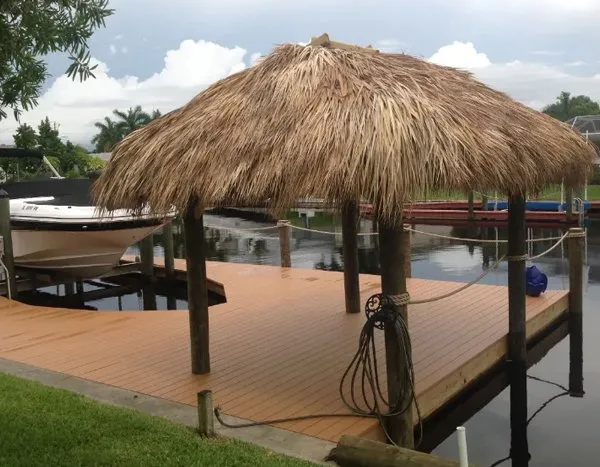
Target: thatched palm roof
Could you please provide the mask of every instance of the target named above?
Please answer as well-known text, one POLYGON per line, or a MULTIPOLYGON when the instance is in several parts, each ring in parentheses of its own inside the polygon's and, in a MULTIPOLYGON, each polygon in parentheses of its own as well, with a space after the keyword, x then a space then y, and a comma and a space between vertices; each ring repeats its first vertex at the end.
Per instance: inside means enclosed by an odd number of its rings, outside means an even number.
POLYGON ((313 196, 333 201, 361 198, 375 203, 380 214, 389 219, 398 215, 404 202, 433 189, 451 189, 512 192, 536 191, 549 184, 564 180, 569 185, 581 184, 589 175, 595 151, 577 131, 482 84, 466 72, 438 65, 404 54, 391 54, 329 42, 324 36, 307 46, 288 44, 279 46, 255 66, 216 82, 189 102, 129 135, 116 147, 94 190, 101 208, 137 208, 147 201, 155 211, 164 211, 173 206, 184 210, 192 198, 202 205, 262 203, 268 197, 274 207, 290 206, 298 197, 313 196))

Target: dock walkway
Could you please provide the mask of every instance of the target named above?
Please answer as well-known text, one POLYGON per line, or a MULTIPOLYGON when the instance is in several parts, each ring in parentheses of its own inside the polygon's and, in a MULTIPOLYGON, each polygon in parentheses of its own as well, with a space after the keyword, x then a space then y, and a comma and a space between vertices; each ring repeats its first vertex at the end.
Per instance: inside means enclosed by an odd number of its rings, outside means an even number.
MULTIPOLYGON (((211 388, 215 402, 225 414, 248 420, 261 420, 319 413, 348 413, 338 394, 339 381, 357 349, 359 333, 365 322, 365 314, 351 315, 344 312, 343 273, 232 263, 207 262, 207 275, 225 286, 228 302, 210 307, 210 323, 212 372, 208 375, 191 375, 188 318, 186 311, 119 311, 101 312, 29 306, 0 297, 0 357, 106 384, 191 405, 195 404, 197 391, 211 388)), ((508 322, 507 288, 501 286, 475 285, 447 299, 409 307, 409 324, 412 341, 418 400, 423 416, 428 417, 485 371, 505 357, 508 322)), ((375 420, 342 417, 287 423, 279 427, 336 442, 342 434, 371 436, 377 429, 375 420)), ((527 336, 531 337, 564 315, 568 307, 568 291, 548 291, 539 298, 527 297, 527 336)), ((460 283, 413 279, 408 282, 409 293, 417 300, 454 290, 460 283)), ((380 291, 380 276, 360 275, 361 301, 380 291)), ((185 260, 176 260, 176 268, 185 270, 185 260)), ((383 341, 380 337, 378 351, 384 356, 383 341)))

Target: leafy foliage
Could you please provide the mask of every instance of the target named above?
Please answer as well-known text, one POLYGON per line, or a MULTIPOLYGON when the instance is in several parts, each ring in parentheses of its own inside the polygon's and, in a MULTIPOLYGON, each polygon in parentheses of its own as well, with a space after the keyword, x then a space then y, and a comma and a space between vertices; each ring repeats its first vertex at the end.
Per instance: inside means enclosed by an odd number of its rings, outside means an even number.
POLYGON ((103 121, 94 123, 99 132, 90 140, 95 146, 96 152, 110 152, 124 137, 153 120, 161 116, 161 112, 155 108, 150 114, 144 111, 141 106, 137 105, 124 111, 117 109, 113 110, 113 115, 118 120, 114 120, 110 117, 105 117, 103 121))
POLYGON ((105 25, 105 19, 113 13, 112 9, 107 8, 108 0, 1 0, 0 5, 0 120, 7 117, 6 108, 12 109, 16 120, 23 110, 27 111, 37 105, 40 89, 48 75, 46 63, 39 57, 54 52, 68 52, 71 63, 65 73, 74 80, 78 75, 81 81, 94 76, 93 71, 97 65, 91 66, 89 50, 87 42, 95 30, 105 25))
POLYGON ((543 108, 543 112, 561 121, 566 121, 577 116, 590 115, 596 115, 600 114, 600 104, 589 97, 584 95, 573 96, 568 92, 563 91, 557 98, 556 102, 543 108))
MULTIPOLYGON (((40 150, 58 170, 63 176, 73 178, 81 176, 86 172, 97 170, 105 166, 105 161, 97 157, 91 157, 86 149, 69 141, 63 142, 60 136, 58 125, 47 117, 38 124, 37 130, 26 124, 20 125, 13 136, 15 147, 40 150)), ((2 160, 0 165, 9 180, 12 179, 16 180, 36 177, 47 170, 36 159, 22 159, 18 160, 2 160)))

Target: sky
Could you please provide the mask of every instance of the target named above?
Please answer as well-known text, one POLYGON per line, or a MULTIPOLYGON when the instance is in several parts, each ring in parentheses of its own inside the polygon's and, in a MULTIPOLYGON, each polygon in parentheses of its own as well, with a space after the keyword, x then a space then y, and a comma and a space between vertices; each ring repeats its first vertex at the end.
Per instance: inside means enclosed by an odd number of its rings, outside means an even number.
MULTIPOLYGON (((594 20, 600 13, 600 0, 330 0, 218 0, 111 0, 110 5, 116 11, 108 18, 106 28, 97 31, 90 42, 91 54, 98 65, 95 78, 80 84, 63 75, 69 63, 63 55, 52 55, 47 58, 50 74, 37 107, 21 116, 21 122, 37 126, 45 116, 58 123, 62 137, 88 147, 95 132, 94 123, 111 114, 113 109, 123 110, 139 104, 147 111, 158 109, 165 112, 181 106, 212 83, 252 65, 260 55, 267 55, 276 44, 287 42, 306 42, 326 31, 333 40, 364 45, 370 44, 386 52, 407 53, 437 63, 469 70, 481 81, 536 109, 552 103, 561 91, 587 95, 600 101, 600 55, 596 52, 600 39, 600 29, 594 20)), ((0 143, 12 143, 12 135, 18 124, 12 117, 0 123, 0 143)))

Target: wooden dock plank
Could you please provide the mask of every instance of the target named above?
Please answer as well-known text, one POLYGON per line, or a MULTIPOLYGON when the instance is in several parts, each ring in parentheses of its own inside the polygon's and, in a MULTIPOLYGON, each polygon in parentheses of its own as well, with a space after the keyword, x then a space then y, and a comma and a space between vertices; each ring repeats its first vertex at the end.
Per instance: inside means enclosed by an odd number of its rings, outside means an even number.
MULTIPOLYGON (((203 376, 191 375, 187 312, 181 310, 104 312, 34 307, 0 298, 0 356, 55 371, 193 405, 199 390, 213 390, 215 403, 227 414, 251 420, 261 420, 319 413, 347 413, 338 393, 339 380, 356 351, 360 331, 365 322, 365 314, 351 315, 344 313, 343 274, 307 269, 283 269, 278 267, 209 262, 207 266, 209 277, 225 285, 228 302, 210 307, 212 373, 203 376)), ((500 286, 477 285, 442 301, 409 307, 409 324, 413 346, 418 398, 423 416, 430 414, 505 354, 507 325, 507 289, 500 286)), ((377 422, 358 418, 329 418, 284 423, 285 428, 336 442, 343 433, 357 435, 372 432, 377 422)), ((567 310, 567 292, 549 291, 540 298, 527 298, 528 335, 532 335, 567 310)), ((413 298, 422 299, 450 291, 461 285, 453 282, 410 279, 408 287, 413 298)), ((364 275, 360 277, 361 302, 380 290, 379 276, 364 275)), ((377 335, 377 351, 384 356, 383 336, 377 335)), ((175 260, 176 268, 185 270, 185 260, 175 260)))

